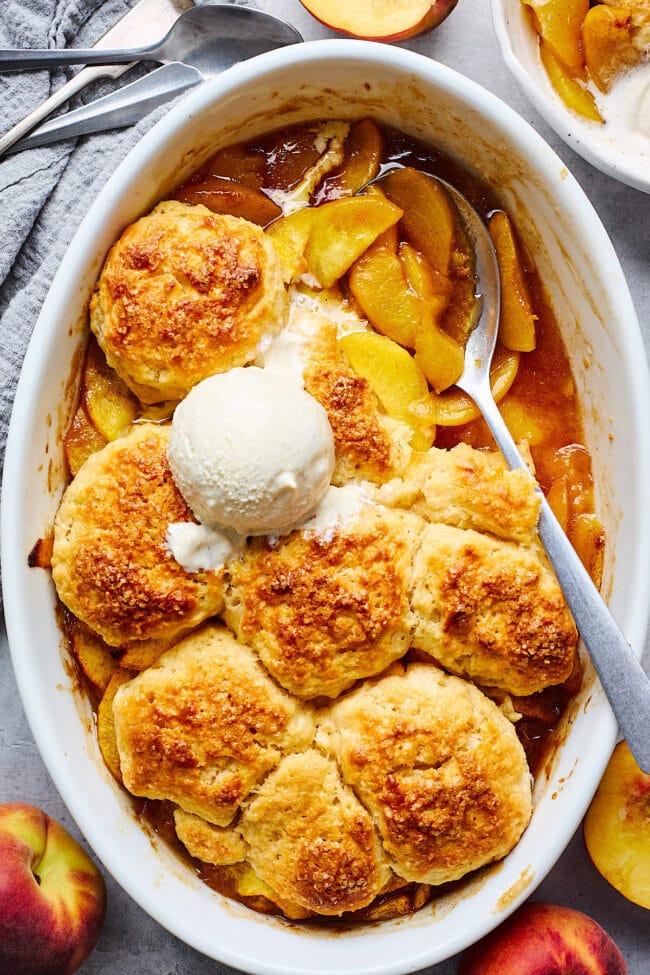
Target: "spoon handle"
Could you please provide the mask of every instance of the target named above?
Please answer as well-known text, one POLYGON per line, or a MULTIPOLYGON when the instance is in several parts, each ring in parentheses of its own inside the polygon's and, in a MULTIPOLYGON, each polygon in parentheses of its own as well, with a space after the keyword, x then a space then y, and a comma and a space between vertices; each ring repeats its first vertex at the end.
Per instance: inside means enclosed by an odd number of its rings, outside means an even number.
MULTIPOLYGON (((609 611, 599 592, 542 494, 538 528, 540 537, 551 562, 576 625, 603 685, 620 728, 637 763, 644 772, 650 773, 650 681, 609 611)), ((497 444, 509 466, 514 469, 527 467, 495 403, 487 380, 467 391, 479 408, 497 444)))
POLYGON ((54 111, 92 82, 103 77, 117 78, 129 70, 129 65, 119 66, 97 67, 83 68, 10 129, 0 136, 0 157, 10 150, 17 142, 25 137, 36 126, 45 119, 54 111))
MULTIPOLYGON (((50 144, 64 139, 73 138, 97 132, 126 127, 138 121, 154 108, 201 82, 202 76, 195 68, 173 62, 156 68, 144 76, 104 96, 49 120, 24 137, 15 142, 5 151, 12 153, 50 144)), ((3 141, 0 136, 0 156, 3 141)))
POLYGON ((55 50, 49 49, 30 49, 26 50, 14 49, 0 50, 0 72, 28 70, 74 64, 97 65, 123 64, 145 59, 156 60, 155 54, 158 46, 156 45, 151 48, 120 49, 116 50, 75 48, 55 50))

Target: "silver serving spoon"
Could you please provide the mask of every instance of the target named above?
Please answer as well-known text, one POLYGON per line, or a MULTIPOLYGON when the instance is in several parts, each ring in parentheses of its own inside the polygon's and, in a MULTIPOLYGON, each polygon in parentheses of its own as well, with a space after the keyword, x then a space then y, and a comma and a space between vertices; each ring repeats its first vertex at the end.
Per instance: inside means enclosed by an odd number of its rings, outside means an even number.
POLYGON ((153 61, 163 63, 180 62, 206 74, 214 71, 215 57, 227 44, 227 59, 231 63, 249 58, 272 47, 301 41, 302 37, 294 28, 284 22, 252 8, 237 7, 229 4, 212 4, 193 8, 181 14, 161 41, 153 45, 130 49, 81 49, 77 48, 60 50, 0 50, 0 72, 13 71, 76 64, 92 65, 119 64, 141 61, 153 61))
MULTIPOLYGON (((584 644, 592 660, 621 730, 638 764, 643 771, 650 772, 650 682, 629 644, 615 622, 600 594, 538 487, 541 501, 538 531, 584 644)), ((511 469, 528 469, 496 405, 490 386, 490 367, 497 338, 500 309, 500 285, 497 259, 489 232, 477 212, 463 195, 443 180, 439 179, 456 204, 475 249, 477 287, 480 305, 476 326, 470 334, 465 351, 464 370, 456 385, 470 396, 477 406, 505 459, 511 469)))

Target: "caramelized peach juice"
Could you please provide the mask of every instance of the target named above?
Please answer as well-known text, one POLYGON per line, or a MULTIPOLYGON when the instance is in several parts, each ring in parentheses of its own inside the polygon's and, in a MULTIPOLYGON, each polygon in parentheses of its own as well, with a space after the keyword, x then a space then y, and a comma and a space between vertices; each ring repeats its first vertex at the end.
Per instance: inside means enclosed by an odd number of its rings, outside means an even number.
MULTIPOLYGON (((370 180, 390 170, 390 178, 377 194, 377 219, 384 222, 368 244, 361 236, 360 252, 336 281, 326 281, 338 301, 346 302, 395 353, 394 358, 414 371, 412 403, 404 402, 404 388, 392 396, 412 430, 413 449, 448 448, 463 442, 476 448, 495 449, 486 426, 452 384, 462 366, 462 343, 471 324, 474 284, 471 252, 461 223, 446 199, 429 195, 425 173, 440 176, 459 189, 487 221, 502 208, 497 192, 437 149, 365 119, 344 128, 338 155, 326 160, 332 144, 318 138, 319 123, 304 124, 221 150, 172 194, 170 198, 248 219, 278 234, 290 274, 297 280, 305 268, 306 242, 320 208, 353 198, 370 180), (373 293, 383 282, 373 279, 373 268, 402 288, 403 300, 393 316, 382 316, 383 301, 373 303, 373 293), (294 217, 278 230, 287 200, 298 200, 294 217), (424 320, 434 341, 417 334, 424 320), (437 352, 446 357, 445 369, 438 369, 437 352), (439 220, 438 228, 426 226, 429 218, 439 220), (394 217, 398 206, 406 215, 394 217)), ((500 405, 515 437, 528 445, 536 475, 571 540, 597 583, 601 572, 604 532, 595 514, 589 453, 583 443, 579 403, 558 326, 534 266, 509 221, 507 227, 491 227, 499 255, 505 304, 510 303, 511 324, 496 355, 502 377, 500 405)), ((106 363, 94 339, 89 343, 81 384, 81 401, 63 442, 73 477, 85 458, 114 438, 135 418, 168 419, 172 406, 142 407, 106 363)), ((115 776, 120 779, 110 707, 111 689, 132 676, 132 660, 107 647, 64 610, 64 627, 86 688, 98 710, 99 737, 103 752, 116 760, 115 776)), ((568 682, 512 701, 521 718, 516 726, 533 774, 538 773, 555 741, 560 720, 581 679, 578 665, 568 682)), ((217 867, 191 859, 197 873, 208 885, 261 911, 278 912, 261 883, 245 864, 217 867)), ((426 886, 401 882, 397 890, 388 890, 360 914, 361 919, 379 919, 416 910, 430 893, 426 886)), ((185 858, 189 856, 175 836, 171 803, 154 800, 135 800, 140 818, 185 858)), ((336 260, 325 254, 326 274, 335 274, 336 260)), ((376 393, 389 413, 391 392, 376 393)), ((314 261, 324 259, 313 240, 314 261)), ((366 379, 373 385, 373 366, 366 379)), ((349 360, 355 368, 352 342, 349 360)))

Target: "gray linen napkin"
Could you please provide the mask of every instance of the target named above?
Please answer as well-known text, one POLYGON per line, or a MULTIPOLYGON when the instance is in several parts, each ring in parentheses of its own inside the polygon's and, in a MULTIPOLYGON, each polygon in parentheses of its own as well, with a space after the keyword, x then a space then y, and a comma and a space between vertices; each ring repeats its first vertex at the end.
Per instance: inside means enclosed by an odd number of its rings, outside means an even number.
MULTIPOLYGON (((173 103, 167 103, 130 129, 95 135, 18 153, 0 160, 0 474, 2 469, 8 424, 17 380, 27 344, 49 286, 70 241, 95 196, 127 152, 173 103)), ((0 21, 0 48, 90 46, 134 4, 133 0, 3 0, 0 21)), ((19 120, 66 80, 66 72, 59 70, 0 75, 0 128, 4 131, 19 120)), ((112 90, 115 82, 97 82, 69 103, 71 107, 112 90)), ((126 77, 131 81, 142 68, 134 68, 126 77)))

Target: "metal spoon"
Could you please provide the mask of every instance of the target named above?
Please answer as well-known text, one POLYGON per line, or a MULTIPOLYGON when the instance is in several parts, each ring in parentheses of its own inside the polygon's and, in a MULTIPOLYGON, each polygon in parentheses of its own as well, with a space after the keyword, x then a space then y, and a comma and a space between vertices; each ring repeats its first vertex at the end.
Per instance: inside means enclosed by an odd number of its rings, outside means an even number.
MULTIPOLYGON (((614 620, 593 582, 538 487, 541 503, 538 530, 584 644, 592 660, 621 730, 638 764, 643 771, 650 772, 650 681, 614 620)), ((500 285, 497 259, 489 232, 477 212, 463 195, 443 180, 437 180, 444 186, 457 206, 475 248, 477 285, 480 307, 477 323, 470 335, 465 349, 464 370, 456 385, 469 395, 476 404, 505 459, 511 469, 528 469, 494 401, 489 380, 490 366, 497 339, 500 308, 500 285)))
POLYGON ((95 65, 128 63, 137 61, 180 62, 195 68, 202 73, 214 71, 215 53, 227 43, 229 63, 246 59, 273 47, 302 41, 301 35, 288 24, 257 10, 225 4, 212 4, 205 6, 192 8, 181 15, 160 42, 146 47, 112 50, 108 49, 20 50, 0 50, 0 72, 13 71, 73 64, 95 65))

